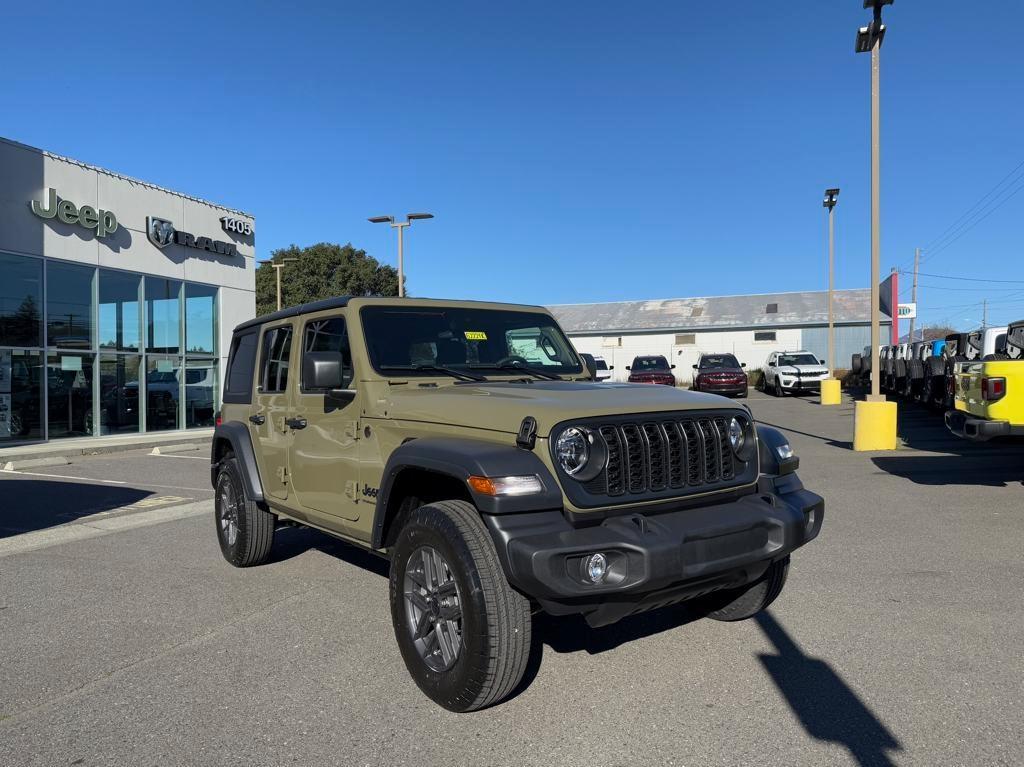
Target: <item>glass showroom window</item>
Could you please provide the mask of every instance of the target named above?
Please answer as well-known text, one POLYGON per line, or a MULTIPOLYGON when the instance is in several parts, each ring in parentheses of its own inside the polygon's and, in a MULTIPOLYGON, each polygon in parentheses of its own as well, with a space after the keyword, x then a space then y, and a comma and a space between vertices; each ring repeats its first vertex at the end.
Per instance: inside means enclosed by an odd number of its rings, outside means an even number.
POLYGON ((140 430, 141 355, 127 354, 104 354, 100 355, 99 371, 100 377, 99 389, 100 393, 100 434, 134 433, 140 430))
POLYGON ((43 418, 43 372, 42 347, 43 298, 42 293, 43 263, 41 259, 10 255, 0 253, 0 360, 0 444, 43 439, 44 435, 43 418))
POLYGON ((199 359, 189 358, 186 363, 185 378, 185 428, 210 427, 215 425, 216 400, 218 391, 218 362, 214 359, 199 359))
POLYGON ((47 357, 47 399, 48 437, 53 438, 88 436, 94 434, 93 391, 93 355, 67 352, 51 352, 47 357))
POLYGON ((138 432, 142 426, 140 414, 142 385, 142 368, 140 352, 142 333, 142 280, 140 276, 111 270, 100 270, 99 277, 98 336, 101 353, 99 362, 100 430, 101 434, 113 434, 138 432))
POLYGON ((47 274, 46 290, 47 298, 47 346, 51 348, 74 349, 93 349, 93 327, 92 306, 93 280, 96 272, 94 268, 48 261, 46 266, 47 274))
POLYGON ((146 431, 176 430, 181 428, 180 408, 181 394, 181 358, 177 356, 171 357, 146 355, 146 431))
POLYGON ((187 283, 185 287, 186 354, 216 356, 216 340, 217 336, 216 315, 217 287, 187 283))
POLYGON ((176 354, 181 353, 181 323, 180 300, 182 285, 180 281, 146 276, 145 283, 146 315, 147 320, 146 351, 151 353, 176 354))

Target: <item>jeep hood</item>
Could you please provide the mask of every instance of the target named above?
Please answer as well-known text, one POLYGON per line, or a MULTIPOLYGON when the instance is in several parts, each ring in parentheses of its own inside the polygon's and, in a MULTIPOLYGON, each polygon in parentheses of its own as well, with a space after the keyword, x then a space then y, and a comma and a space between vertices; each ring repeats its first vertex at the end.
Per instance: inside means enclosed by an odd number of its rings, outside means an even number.
POLYGON ((580 382, 535 381, 531 383, 496 382, 463 384, 424 388, 392 387, 387 402, 388 417, 398 420, 457 425, 516 433, 524 417, 531 416, 537 420, 537 436, 546 437, 554 425, 571 419, 598 416, 740 407, 722 397, 661 386, 580 382))

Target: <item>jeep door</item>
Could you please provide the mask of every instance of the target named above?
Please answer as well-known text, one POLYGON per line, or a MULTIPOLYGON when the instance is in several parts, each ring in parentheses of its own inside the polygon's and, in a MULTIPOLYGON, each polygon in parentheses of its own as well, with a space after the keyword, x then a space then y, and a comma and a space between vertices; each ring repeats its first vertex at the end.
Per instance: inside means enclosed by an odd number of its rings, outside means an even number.
MULTIPOLYGON (((366 505, 372 514, 373 501, 360 503, 358 443, 359 437, 359 407, 357 392, 349 389, 344 397, 332 396, 327 390, 310 388, 309 382, 302 380, 303 365, 296 367, 298 378, 293 418, 306 426, 295 430, 289 453, 289 466, 294 490, 302 510, 310 516, 311 521, 352 532, 352 523, 358 520, 366 505)), ((300 341, 302 357, 311 352, 336 352, 341 354, 344 379, 348 382, 354 380, 351 354, 345 317, 340 315, 307 318, 302 325, 300 341)))
POLYGON ((293 347, 295 343, 293 324, 287 323, 263 329, 255 395, 252 404, 249 420, 264 492, 276 500, 288 500, 288 451, 292 438, 292 431, 288 423, 291 407, 289 389, 290 379, 295 375, 293 347))

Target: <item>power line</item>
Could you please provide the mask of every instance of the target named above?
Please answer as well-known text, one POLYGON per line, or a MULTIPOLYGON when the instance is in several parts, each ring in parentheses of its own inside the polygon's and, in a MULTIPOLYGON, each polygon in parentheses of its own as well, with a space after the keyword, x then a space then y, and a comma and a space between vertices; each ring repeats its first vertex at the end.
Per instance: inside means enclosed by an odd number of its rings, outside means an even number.
POLYGON ((929 260, 946 249, 961 238, 965 234, 986 219, 1019 193, 1024 189, 1024 184, 1019 185, 1012 192, 990 208, 982 215, 966 225, 951 239, 949 239, 940 246, 929 251, 929 260))
MULTIPOLYGON (((1024 284, 1024 280, 1014 280, 992 279, 967 277, 935 274, 931 273, 919 272, 919 275, 942 279, 962 281, 979 282, 1003 284, 1024 284)), ((910 274, 910 272, 901 270, 899 273, 904 274, 910 274)))
POLYGON ((1024 167, 1024 161, 1021 161, 994 186, 963 214, 951 224, 937 237, 927 244, 923 250, 929 251, 946 237, 949 233, 960 225, 963 221, 969 217, 984 203, 1003 186, 1006 181, 1017 173, 1017 171, 1024 167))

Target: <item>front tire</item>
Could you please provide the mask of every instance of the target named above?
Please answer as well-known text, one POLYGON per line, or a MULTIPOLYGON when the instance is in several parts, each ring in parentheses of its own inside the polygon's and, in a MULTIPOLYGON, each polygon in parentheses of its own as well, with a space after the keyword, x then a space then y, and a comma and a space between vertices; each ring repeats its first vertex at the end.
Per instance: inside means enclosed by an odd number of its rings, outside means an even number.
POLYGON ((245 491, 238 462, 232 453, 221 460, 216 486, 215 505, 215 517, 218 540, 224 559, 237 568, 264 564, 269 557, 273 542, 276 519, 274 515, 249 499, 245 491))
POLYGON ((442 707, 455 712, 473 711, 500 702, 515 690, 525 673, 531 649, 531 618, 529 601, 509 585, 491 540, 473 504, 452 500, 422 506, 411 514, 393 547, 390 575, 390 601, 395 636, 408 671, 423 692, 442 707))
POLYGON ((785 397, 785 391, 781 384, 781 380, 779 376, 777 376, 774 383, 774 388, 773 392, 776 397, 785 397))
POLYGON ((713 593, 699 600, 700 612, 706 617, 716 620, 730 622, 748 619, 770 606, 780 594, 785 584, 788 574, 790 556, 772 563, 764 574, 756 581, 738 589, 731 589, 713 593))

